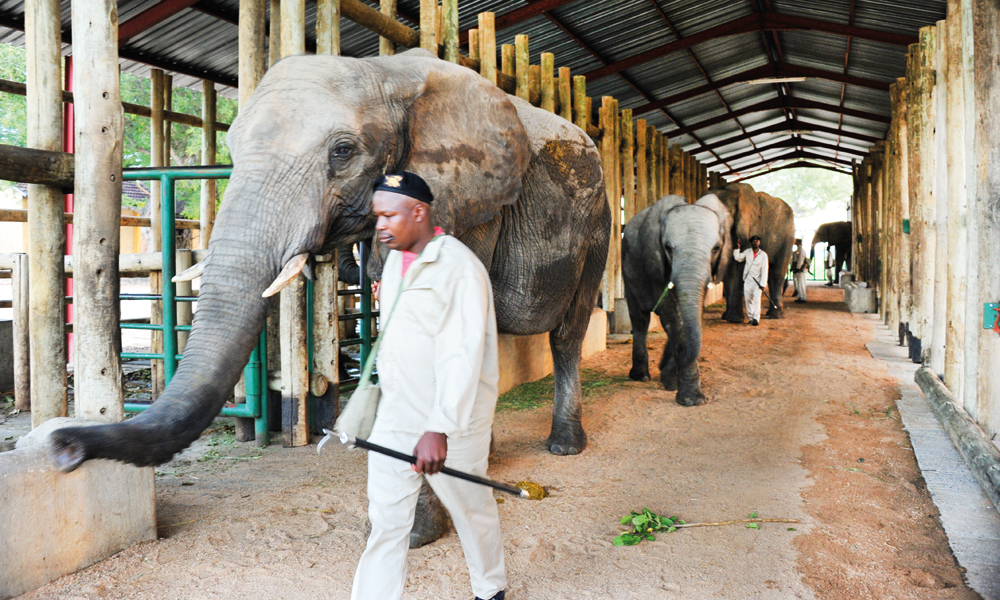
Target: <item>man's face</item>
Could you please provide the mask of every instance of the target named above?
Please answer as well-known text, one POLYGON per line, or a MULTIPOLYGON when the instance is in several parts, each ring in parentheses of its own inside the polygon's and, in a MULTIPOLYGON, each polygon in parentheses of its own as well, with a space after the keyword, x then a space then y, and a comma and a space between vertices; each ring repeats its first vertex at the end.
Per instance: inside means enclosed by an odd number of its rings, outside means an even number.
POLYGON ((379 241, 387 246, 392 250, 408 250, 418 242, 425 230, 427 221, 430 217, 428 205, 411 197, 396 193, 379 190, 373 194, 373 206, 377 219, 376 228, 379 234, 379 241))
POLYGON ((752 249, 756 251, 760 249, 760 240, 758 239, 753 239, 752 241, 751 239, 751 243, 752 249))

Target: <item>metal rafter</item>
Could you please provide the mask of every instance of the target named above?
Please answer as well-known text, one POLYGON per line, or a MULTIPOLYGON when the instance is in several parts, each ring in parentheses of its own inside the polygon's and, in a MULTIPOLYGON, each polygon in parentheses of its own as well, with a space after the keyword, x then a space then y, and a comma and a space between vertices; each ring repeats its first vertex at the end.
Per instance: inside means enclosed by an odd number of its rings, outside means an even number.
POLYGON ((731 183, 737 183, 767 174, 779 171, 796 168, 814 168, 827 170, 846 175, 850 175, 851 171, 831 166, 823 165, 805 161, 797 161, 797 162, 772 168, 766 169, 758 173, 754 173, 732 181, 731 183))
POLYGON ((123 45, 136 36, 163 22, 195 4, 198 0, 163 0, 121 24, 118 31, 119 44, 123 45))
POLYGON ((719 140, 705 146, 702 151, 724 147, 753 137, 770 133, 776 133, 791 130, 807 131, 835 135, 841 134, 845 137, 864 143, 873 144, 881 140, 872 136, 844 131, 816 124, 793 121, 791 122, 780 122, 740 135, 719 140))
POLYGON ((801 150, 794 150, 794 151, 759 162, 732 170, 723 174, 723 176, 737 175, 737 174, 772 164, 779 161, 794 159, 802 159, 826 161, 847 166, 851 166, 852 162, 847 160, 824 156, 801 150))
MULTIPOLYGON (((823 142, 818 140, 796 137, 794 138, 790 137, 766 146, 762 146, 739 154, 727 156, 727 160, 732 161, 738 161, 769 150, 780 148, 821 148, 837 152, 856 154, 859 158, 863 158, 869 153, 865 150, 846 149, 840 146, 823 142)), ((716 162, 707 165, 709 168, 719 166, 721 162, 716 162)))

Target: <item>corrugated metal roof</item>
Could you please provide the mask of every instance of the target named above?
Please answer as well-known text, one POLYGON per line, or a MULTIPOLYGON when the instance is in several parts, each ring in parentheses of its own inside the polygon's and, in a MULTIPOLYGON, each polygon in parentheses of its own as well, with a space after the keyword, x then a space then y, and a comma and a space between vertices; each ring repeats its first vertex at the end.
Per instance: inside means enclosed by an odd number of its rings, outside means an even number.
MULTIPOLYGON (((664 132, 669 138, 719 170, 759 168, 762 157, 772 159, 795 151, 795 146, 767 147, 802 140, 808 153, 845 161, 865 153, 870 143, 857 137, 881 139, 889 126, 882 119, 838 115, 841 108, 886 117, 891 109, 886 85, 905 74, 906 47, 861 33, 853 37, 822 30, 833 24, 916 38, 919 28, 945 18, 947 0, 569 0, 497 32, 498 47, 521 33, 529 35, 532 63, 537 64, 540 52, 553 52, 557 67, 569 66, 575 76, 613 64, 615 73, 587 81, 596 108, 602 95, 615 96, 622 108, 636 108, 700 88, 753 69, 765 69, 784 64, 822 70, 830 74, 801 82, 759 85, 733 83, 636 115, 664 132), (736 21, 745 27, 640 61, 637 55, 736 21), (834 110, 765 108, 727 120, 725 115, 767 101, 778 101, 787 106, 795 101, 812 101, 830 105, 834 110), (769 18, 799 19, 766 31, 754 24, 754 14, 763 22, 769 18), (864 85, 842 82, 845 75, 875 82, 864 85), (841 147, 841 151, 807 145, 817 142, 841 147), (795 118, 803 125, 780 127, 795 118), (810 126, 832 130, 810 132, 810 126), (713 118, 710 126, 697 126, 713 118)), ((121 49, 123 70, 145 76, 152 65, 175 72, 174 85, 200 88, 200 77, 235 87, 238 74, 238 0, 201 0, 191 7, 131 38, 121 49)), ((459 0, 460 28, 476 27, 478 12, 493 11, 498 17, 533 5, 540 0, 459 0)), ((378 52, 378 35, 344 19, 341 29, 342 54, 349 56, 371 56, 378 52)), ((23 0, 0 0, 0 41, 23 45, 23 0)), ((119 15, 123 23, 161 0, 120 0, 119 15)), ((400 22, 417 29, 420 0, 398 0, 400 22)), ((307 3, 307 46, 314 47, 315 3, 307 3)), ((65 32, 70 27, 70 0, 62 0, 62 19, 65 32)), ((235 96, 234 88, 219 89, 223 95, 235 96)), ((361 0, 374 7, 378 0, 361 0)))

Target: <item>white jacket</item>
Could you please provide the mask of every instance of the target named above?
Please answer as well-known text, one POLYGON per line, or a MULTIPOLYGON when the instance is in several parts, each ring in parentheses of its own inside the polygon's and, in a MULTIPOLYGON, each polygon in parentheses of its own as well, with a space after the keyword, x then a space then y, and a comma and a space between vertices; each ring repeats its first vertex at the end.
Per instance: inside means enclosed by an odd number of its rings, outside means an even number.
POLYGON ((752 281, 751 276, 757 280, 761 286, 766 287, 768 276, 768 255, 763 250, 759 250, 757 256, 754 257, 752 247, 742 251, 738 249, 734 251, 734 260, 745 263, 743 274, 743 282, 752 281))
POLYGON ((402 252, 391 251, 384 266, 380 294, 380 313, 386 328, 377 359, 381 398, 373 430, 416 433, 437 432, 452 438, 491 429, 498 392, 499 371, 496 322, 491 284, 484 266, 468 248, 454 237, 444 235, 430 242, 408 270, 404 280, 401 276, 402 252), (398 300, 399 306, 389 319, 401 282, 405 288, 398 300))

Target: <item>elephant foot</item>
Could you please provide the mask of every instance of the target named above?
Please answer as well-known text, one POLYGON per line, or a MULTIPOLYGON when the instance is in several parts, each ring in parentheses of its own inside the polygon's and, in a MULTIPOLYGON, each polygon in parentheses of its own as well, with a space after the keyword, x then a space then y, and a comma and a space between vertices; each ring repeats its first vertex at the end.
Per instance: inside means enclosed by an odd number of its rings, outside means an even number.
POLYGON ((679 405, 688 407, 701 405, 705 403, 706 397, 698 387, 692 390, 679 390, 676 396, 676 401, 679 405))
POLYGON ((552 432, 546 442, 547 449, 553 454, 558 455, 574 455, 578 454, 584 450, 587 444, 587 437, 580 423, 574 424, 562 424, 554 427, 552 432))
POLYGON ((444 536, 448 529, 450 520, 446 510, 427 482, 425 480, 422 485, 416 508, 414 523, 409 536, 409 549, 419 548, 444 536))
POLYGON ((770 319, 783 319, 784 317, 783 310, 776 311, 772 309, 766 313, 765 318, 770 319))
POLYGON ((647 368, 641 369, 637 367, 633 367, 629 373, 629 378, 635 381, 645 382, 650 380, 650 375, 647 368))
POLYGON ((743 315, 738 315, 728 312, 727 312, 722 315, 723 320, 727 321, 731 323, 735 323, 738 324, 743 323, 743 315))
POLYGON ((660 381, 666 391, 675 391, 679 389, 679 379, 675 371, 670 370, 668 371, 661 371, 660 381))

